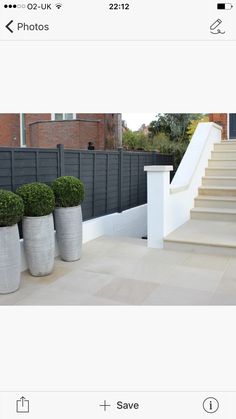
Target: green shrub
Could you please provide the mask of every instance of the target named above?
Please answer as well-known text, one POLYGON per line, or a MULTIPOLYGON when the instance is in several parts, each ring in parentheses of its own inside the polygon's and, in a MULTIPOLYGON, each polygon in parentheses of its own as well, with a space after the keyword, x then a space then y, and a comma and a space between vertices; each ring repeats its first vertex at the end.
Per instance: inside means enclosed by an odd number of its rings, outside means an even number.
POLYGON ((173 156, 173 160, 174 172, 176 172, 181 161, 189 144, 189 143, 185 141, 183 142, 175 142, 171 140, 164 134, 163 133, 159 133, 154 137, 152 139, 153 148, 164 154, 170 154, 173 156))
POLYGON ((19 196, 12 192, 4 190, 0 190, 0 227, 5 227, 14 225, 20 221, 22 219, 24 211, 24 205, 22 200, 19 196))
POLYGON ((51 188, 47 185, 39 182, 35 182, 30 184, 26 184, 18 188, 16 192, 22 199, 24 203, 25 210, 23 215, 32 217, 43 216, 48 215, 52 213, 55 207, 55 198, 51 188))
POLYGON ((84 198, 84 185, 80 180, 75 177, 71 176, 64 176, 56 179, 52 184, 52 189, 54 193, 55 197, 56 205, 58 207, 72 207, 77 206, 81 204, 84 198))

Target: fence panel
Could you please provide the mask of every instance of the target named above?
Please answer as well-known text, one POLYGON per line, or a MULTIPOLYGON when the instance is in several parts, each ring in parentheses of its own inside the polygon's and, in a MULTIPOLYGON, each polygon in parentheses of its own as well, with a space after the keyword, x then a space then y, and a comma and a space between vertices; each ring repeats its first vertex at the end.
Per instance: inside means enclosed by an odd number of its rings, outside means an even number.
POLYGON ((146 174, 143 166, 155 164, 164 165, 169 165, 173 164, 172 156, 155 153, 123 151, 122 149, 109 151, 95 151, 63 149, 65 148, 61 145, 54 149, 18 148, 0 148, 0 188, 14 191, 23 184, 37 181, 49 184, 59 176, 66 175, 74 176, 80 178, 84 184, 85 188, 85 199, 82 205, 83 215, 83 219, 85 220, 116 212, 120 212, 133 207, 147 203, 147 189, 146 174))

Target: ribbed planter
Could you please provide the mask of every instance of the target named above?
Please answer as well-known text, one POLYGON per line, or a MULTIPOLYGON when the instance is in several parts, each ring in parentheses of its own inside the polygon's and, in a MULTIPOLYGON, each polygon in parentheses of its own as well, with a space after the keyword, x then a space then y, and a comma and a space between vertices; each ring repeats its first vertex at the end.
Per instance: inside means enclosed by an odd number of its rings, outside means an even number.
POLYGON ((39 217, 23 217, 23 233, 25 253, 30 273, 34 276, 45 276, 50 274, 53 270, 54 265, 55 245, 54 230, 53 217, 51 213, 50 215, 39 217))
POLYGON ((57 240, 61 258, 65 261, 71 262, 80 259, 82 252, 82 215, 81 206, 62 208, 55 208, 55 220, 56 232, 57 240))
POLYGON ((11 293, 15 291, 19 288, 20 284, 21 268, 20 243, 19 233, 17 224, 10 227, 0 227, 0 294, 6 294, 11 293))

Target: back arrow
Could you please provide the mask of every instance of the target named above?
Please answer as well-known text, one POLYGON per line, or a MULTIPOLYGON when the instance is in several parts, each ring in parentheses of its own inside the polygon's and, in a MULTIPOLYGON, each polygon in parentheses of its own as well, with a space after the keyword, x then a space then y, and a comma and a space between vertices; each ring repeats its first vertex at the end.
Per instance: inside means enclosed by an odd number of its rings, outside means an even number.
POLYGON ((12 34, 13 32, 13 31, 10 27, 10 26, 13 22, 13 20, 12 20, 5 26, 12 34))

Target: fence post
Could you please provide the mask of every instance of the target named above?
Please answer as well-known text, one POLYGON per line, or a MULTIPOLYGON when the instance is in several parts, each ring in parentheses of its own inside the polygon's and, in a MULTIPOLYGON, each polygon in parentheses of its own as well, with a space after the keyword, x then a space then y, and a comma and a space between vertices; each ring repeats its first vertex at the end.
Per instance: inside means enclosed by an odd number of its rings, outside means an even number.
POLYGON ((158 164, 157 159, 157 155, 156 151, 153 151, 152 154, 152 164, 154 165, 158 164))
POLYGON ((14 150, 15 149, 11 150, 11 189, 14 193, 15 185, 15 154, 14 150))
POLYGON ((123 198, 122 200, 123 190, 123 149, 124 148, 120 147, 118 149, 118 211, 119 213, 122 212, 122 204, 123 198))
POLYGON ((65 174, 65 162, 64 157, 65 153, 64 150, 64 146, 63 144, 59 144, 57 145, 59 156, 59 176, 64 176, 65 174))
POLYGON ((169 186, 170 172, 174 168, 170 166, 152 165, 150 166, 145 166, 143 170, 147 172, 147 190, 148 194, 147 201, 147 225, 148 243, 148 247, 153 248, 163 248, 163 240, 166 233, 166 229, 168 216, 169 194, 169 186))

